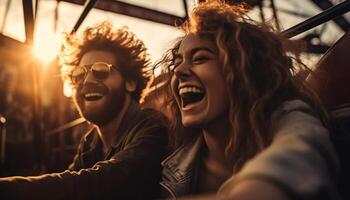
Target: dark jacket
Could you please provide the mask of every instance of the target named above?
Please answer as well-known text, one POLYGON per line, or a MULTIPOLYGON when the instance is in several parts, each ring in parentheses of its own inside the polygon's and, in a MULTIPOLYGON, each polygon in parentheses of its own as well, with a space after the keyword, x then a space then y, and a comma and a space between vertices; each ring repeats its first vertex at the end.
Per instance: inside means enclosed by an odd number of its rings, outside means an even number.
POLYGON ((27 177, 12 177, 0 179, 0 196, 5 199, 54 199, 73 200, 82 199, 86 200, 93 199, 153 199, 158 195, 160 174, 161 170, 161 161, 166 152, 167 144, 167 123, 164 117, 159 112, 149 109, 141 110, 135 102, 128 109, 122 121, 121 126, 117 134, 121 141, 111 148, 107 157, 103 158, 101 152, 101 142, 97 136, 93 132, 83 138, 73 163, 68 170, 61 173, 46 174, 41 176, 27 177))

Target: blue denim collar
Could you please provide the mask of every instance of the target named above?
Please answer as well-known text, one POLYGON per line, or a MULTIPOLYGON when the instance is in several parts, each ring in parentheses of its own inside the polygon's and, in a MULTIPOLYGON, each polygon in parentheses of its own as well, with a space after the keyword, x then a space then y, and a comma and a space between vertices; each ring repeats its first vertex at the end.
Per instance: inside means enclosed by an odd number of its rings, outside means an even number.
MULTIPOLYGON (((162 163, 163 168, 161 185, 171 196, 176 197, 186 194, 192 193, 196 184, 192 183, 195 181, 197 161, 198 161, 200 151, 203 144, 203 139, 201 135, 193 142, 189 144, 185 145, 181 147, 165 159, 162 163)), ((170 196, 169 195, 164 196, 170 196)))

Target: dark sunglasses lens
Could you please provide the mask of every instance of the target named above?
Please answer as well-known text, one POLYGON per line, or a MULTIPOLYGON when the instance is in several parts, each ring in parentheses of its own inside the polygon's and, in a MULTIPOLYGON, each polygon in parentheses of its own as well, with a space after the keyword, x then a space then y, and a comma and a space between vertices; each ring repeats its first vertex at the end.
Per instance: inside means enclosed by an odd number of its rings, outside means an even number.
POLYGON ((110 69, 108 65, 104 64, 94 64, 91 69, 92 72, 95 78, 98 79, 102 80, 108 77, 109 73, 110 73, 110 69))
POLYGON ((74 69, 71 74, 71 79, 73 84, 76 84, 80 82, 84 79, 86 71, 85 70, 83 67, 78 67, 74 69))

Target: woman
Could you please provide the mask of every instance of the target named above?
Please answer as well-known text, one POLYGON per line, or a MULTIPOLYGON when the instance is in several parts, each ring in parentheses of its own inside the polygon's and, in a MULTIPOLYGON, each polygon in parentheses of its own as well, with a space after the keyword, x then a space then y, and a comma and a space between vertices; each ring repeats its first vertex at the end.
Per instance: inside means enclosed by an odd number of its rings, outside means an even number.
POLYGON ((332 179, 337 169, 337 159, 326 128, 327 118, 315 95, 308 88, 301 78, 295 75, 298 67, 303 68, 302 64, 297 65, 279 36, 271 31, 267 26, 256 24, 244 16, 245 10, 242 6, 230 6, 224 3, 210 1, 198 5, 191 14, 188 21, 182 27, 185 33, 159 64, 165 65, 169 76, 169 91, 166 102, 171 108, 174 117, 172 127, 173 132, 171 140, 176 150, 163 162, 163 170, 162 185, 164 197, 174 197, 207 193, 216 193, 217 197, 237 199, 277 199, 336 198, 336 193, 332 186, 332 179))

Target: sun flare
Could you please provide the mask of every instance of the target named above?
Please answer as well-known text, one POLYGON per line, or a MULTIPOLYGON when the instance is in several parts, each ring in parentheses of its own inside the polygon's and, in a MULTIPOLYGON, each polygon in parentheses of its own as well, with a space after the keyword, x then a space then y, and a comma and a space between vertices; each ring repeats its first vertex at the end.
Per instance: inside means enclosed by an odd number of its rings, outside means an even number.
POLYGON ((64 95, 64 96, 68 97, 72 97, 73 95, 73 89, 69 84, 65 82, 64 85, 63 91, 64 95))
POLYGON ((44 63, 48 63, 54 60, 56 57, 58 53, 60 46, 61 42, 61 38, 60 35, 56 34, 57 35, 52 35, 46 34, 48 35, 43 34, 35 39, 32 49, 32 54, 33 52, 34 57, 38 59, 44 63))

